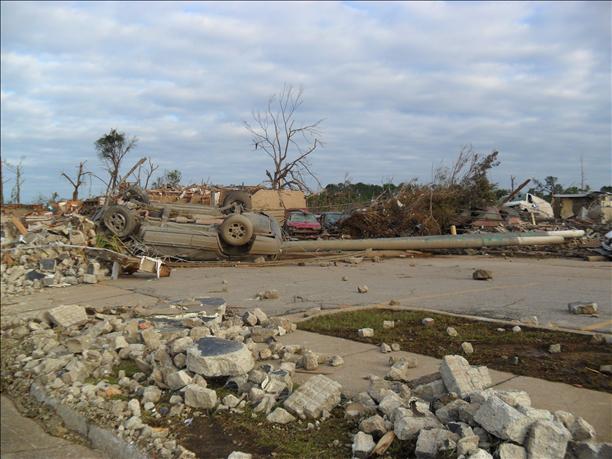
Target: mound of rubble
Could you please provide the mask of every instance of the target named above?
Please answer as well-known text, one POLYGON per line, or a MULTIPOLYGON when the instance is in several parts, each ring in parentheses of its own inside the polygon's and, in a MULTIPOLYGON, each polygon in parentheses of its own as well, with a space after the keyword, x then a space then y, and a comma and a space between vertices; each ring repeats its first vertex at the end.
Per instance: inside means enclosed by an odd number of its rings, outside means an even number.
POLYGON ((94 223, 82 216, 75 214, 50 223, 37 222, 28 225, 27 229, 16 219, 3 223, 1 277, 2 296, 30 294, 45 287, 58 287, 86 283, 95 283, 107 277, 109 272, 104 262, 93 260, 83 248, 96 245, 96 233, 94 223))
POLYGON ((354 436, 353 456, 359 458, 382 455, 395 440, 407 441, 415 458, 422 459, 452 457, 476 459, 496 458, 503 459, 538 458, 556 459, 612 457, 612 443, 595 443, 596 431, 586 420, 564 411, 551 412, 531 407, 531 400, 527 392, 490 389, 491 381, 487 367, 472 367, 463 356, 449 355, 444 358, 440 366, 440 378, 428 383, 419 385, 411 389, 405 384, 372 377, 367 392, 359 393, 346 408, 346 415, 359 420, 359 432, 354 436))
MULTIPOLYGON (((121 441, 137 447, 151 457, 189 459, 195 455, 179 444, 175 433, 163 421, 174 417, 182 423, 211 410, 243 413, 248 407, 271 423, 284 425, 294 422, 317 423, 328 418, 339 405, 359 429, 352 442, 353 457, 362 458, 382 455, 397 441, 405 454, 419 458, 451 457, 476 458, 562 458, 587 458, 610 457, 612 445, 595 443, 595 430, 584 420, 561 410, 554 413, 533 408, 528 393, 493 390, 487 367, 472 367, 462 356, 445 356, 438 379, 410 388, 403 370, 417 365, 415 360, 396 358, 386 379, 371 377, 368 390, 348 400, 343 396, 340 384, 319 373, 297 388, 292 381, 297 367, 314 371, 320 364, 342 365, 341 357, 320 355, 298 345, 281 345, 276 338, 296 329, 296 325, 283 318, 269 318, 258 308, 238 316, 220 304, 214 314, 179 316, 172 323, 134 316, 134 311, 116 310, 98 312, 94 308, 63 304, 33 319, 2 320, 2 389, 14 396, 31 397, 52 406, 68 427, 92 439, 92 432, 111 432, 97 447, 109 448, 121 441), (225 396, 217 395, 221 383, 225 396)), ((250 455, 235 452, 233 457, 246 457, 250 455)))

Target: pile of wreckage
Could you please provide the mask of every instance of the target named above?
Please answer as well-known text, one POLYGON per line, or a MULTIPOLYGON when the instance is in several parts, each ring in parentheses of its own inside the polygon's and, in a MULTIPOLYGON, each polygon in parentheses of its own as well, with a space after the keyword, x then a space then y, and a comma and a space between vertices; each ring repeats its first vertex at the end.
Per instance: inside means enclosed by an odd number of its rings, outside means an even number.
MULTIPOLYGON (((522 189, 528 184, 528 180, 495 205, 462 209, 456 204, 469 202, 468 190, 461 187, 408 185, 401 188, 392 196, 381 196, 367 207, 354 210, 340 221, 341 232, 346 237, 355 239, 372 238, 387 238, 452 234, 467 234, 583 230, 585 237, 554 246, 522 248, 507 248, 489 251, 487 253, 505 252, 519 254, 528 254, 535 251, 539 255, 590 257, 595 253, 610 258, 610 251, 605 249, 605 240, 612 227, 612 215, 603 199, 590 207, 591 212, 580 217, 568 213, 558 216, 552 206, 559 207, 558 203, 552 204, 530 193, 521 193, 522 189)), ((609 197, 609 193, 596 193, 600 197, 609 197)))
POLYGON ((86 217, 75 213, 70 213, 43 211, 33 211, 21 218, 9 213, 3 213, 1 219, 2 238, 1 243, 1 284, 2 296, 30 294, 45 287, 64 287, 83 283, 94 284, 104 279, 117 278, 120 273, 141 271, 155 274, 159 277, 169 275, 169 270, 160 260, 142 256, 138 257, 101 247, 97 225, 86 217))
MULTIPOLYGON (((493 389, 487 367, 472 367, 462 356, 448 355, 441 361, 438 378, 421 383, 408 381, 407 369, 419 365, 415 358, 391 358, 391 368, 385 378, 369 377, 369 389, 351 398, 343 394, 341 384, 319 373, 297 387, 293 381, 297 367, 310 372, 320 365, 343 366, 342 357, 317 354, 300 345, 281 345, 276 337, 293 331, 297 326, 285 318, 269 317, 258 308, 237 316, 223 304, 196 301, 176 307, 175 314, 139 316, 132 310, 106 310, 102 312, 78 305, 62 305, 34 318, 2 321, 2 386, 13 396, 35 399, 53 409, 70 429, 75 430, 112 457, 150 457, 190 459, 196 456, 178 443, 173 425, 189 425, 195 417, 217 410, 240 416, 249 406, 255 423, 284 424, 295 423, 316 433, 333 411, 343 410, 345 417, 353 422, 352 458, 383 456, 392 444, 399 442, 405 454, 419 458, 456 457, 471 459, 502 458, 603 458, 612 455, 612 444, 596 443, 596 432, 588 422, 565 411, 552 412, 532 407, 528 392, 493 389), (116 370, 122 362, 131 362, 137 371, 116 370), (221 384, 225 395, 219 398, 217 391, 221 384)), ((250 458, 249 453, 233 452, 230 458, 250 458)))

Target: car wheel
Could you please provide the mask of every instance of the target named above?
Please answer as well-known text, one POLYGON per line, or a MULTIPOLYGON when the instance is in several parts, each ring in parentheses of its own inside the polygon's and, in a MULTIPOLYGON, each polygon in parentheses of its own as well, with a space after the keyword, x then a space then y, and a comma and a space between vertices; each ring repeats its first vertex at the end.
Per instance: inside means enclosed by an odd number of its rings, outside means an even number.
POLYGON ((251 210, 251 197, 249 193, 242 191, 232 191, 224 198, 223 203, 223 207, 236 206, 241 206, 243 210, 251 210))
POLYGON ((121 238, 128 236, 136 229, 137 223, 136 216, 130 211, 124 207, 120 206, 111 206, 104 212, 103 219, 104 224, 110 232, 121 238))
POLYGON ((228 216, 221 225, 219 230, 221 239, 226 243, 233 246, 241 246, 247 244, 251 239, 253 235, 253 223, 246 217, 239 214, 228 216))

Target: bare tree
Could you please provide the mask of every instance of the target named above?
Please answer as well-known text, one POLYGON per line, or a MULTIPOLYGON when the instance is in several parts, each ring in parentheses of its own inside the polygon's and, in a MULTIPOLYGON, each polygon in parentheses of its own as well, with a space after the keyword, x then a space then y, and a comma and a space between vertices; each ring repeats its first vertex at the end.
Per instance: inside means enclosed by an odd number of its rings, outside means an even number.
MULTIPOLYGON (((22 159, 16 164, 12 164, 7 161, 4 161, 4 165, 7 169, 15 174, 15 183, 11 192, 11 202, 18 204, 22 203, 21 202, 21 189, 24 182, 23 175, 23 170, 22 159)), ((8 181, 9 180, 4 180, 3 185, 8 181)))
POLYGON ((135 147, 137 143, 137 138, 135 137, 128 139, 125 133, 118 132, 116 129, 111 129, 108 133, 98 139, 95 143, 95 147, 101 160, 104 164, 105 168, 109 175, 106 194, 108 195, 114 191, 121 180, 120 175, 121 164, 127 153, 135 147))
POLYGON ((74 180, 70 177, 64 172, 60 174, 72 185, 73 189, 72 196, 72 200, 74 201, 78 200, 79 189, 84 182, 85 177, 91 173, 84 170, 84 168, 86 161, 84 161, 79 163, 76 179, 74 180))
POLYGON ((145 167, 139 167, 138 172, 138 179, 137 184, 146 190, 148 187, 150 180, 155 172, 159 168, 158 164, 153 163, 151 157, 147 157, 147 162, 145 167), (141 173, 144 173, 144 183, 142 182, 141 173))
POLYGON ((311 191, 306 183, 306 177, 311 177, 321 186, 319 181, 312 171, 308 156, 322 145, 320 138, 321 134, 319 127, 323 120, 319 120, 310 124, 299 124, 296 120, 296 113, 302 104, 302 88, 296 91, 290 86, 285 86, 280 94, 272 96, 269 100, 266 110, 253 112, 253 124, 244 122, 246 128, 251 135, 251 139, 255 150, 263 150, 273 161, 273 169, 265 171, 272 189, 281 189, 285 188, 311 191))

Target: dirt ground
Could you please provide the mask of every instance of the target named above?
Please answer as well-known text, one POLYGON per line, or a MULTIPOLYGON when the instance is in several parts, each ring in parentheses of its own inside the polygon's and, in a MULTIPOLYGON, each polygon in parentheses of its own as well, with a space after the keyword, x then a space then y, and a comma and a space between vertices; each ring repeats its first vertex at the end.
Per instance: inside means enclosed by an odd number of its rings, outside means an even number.
POLYGON ((497 370, 571 384, 576 386, 612 393, 612 377, 599 372, 600 365, 612 364, 612 346, 604 344, 594 344, 590 335, 541 330, 522 326, 521 333, 513 333, 510 326, 506 326, 503 332, 498 331, 499 324, 469 320, 451 316, 419 312, 375 309, 346 312, 315 317, 298 325, 300 329, 373 344, 388 343, 400 343, 402 350, 440 358, 449 354, 463 354, 461 344, 466 341, 473 345, 475 352, 467 357, 471 364, 484 365, 497 370), (374 328, 374 337, 368 338, 359 337, 356 331, 360 328, 374 328), (551 354, 548 350, 550 344, 561 344, 561 353, 551 354), (393 320, 397 324, 393 329, 383 329, 383 320, 393 320), (426 316, 435 319, 434 326, 426 327, 421 322, 426 316), (459 334, 455 337, 448 336, 447 327, 454 327, 459 334))

